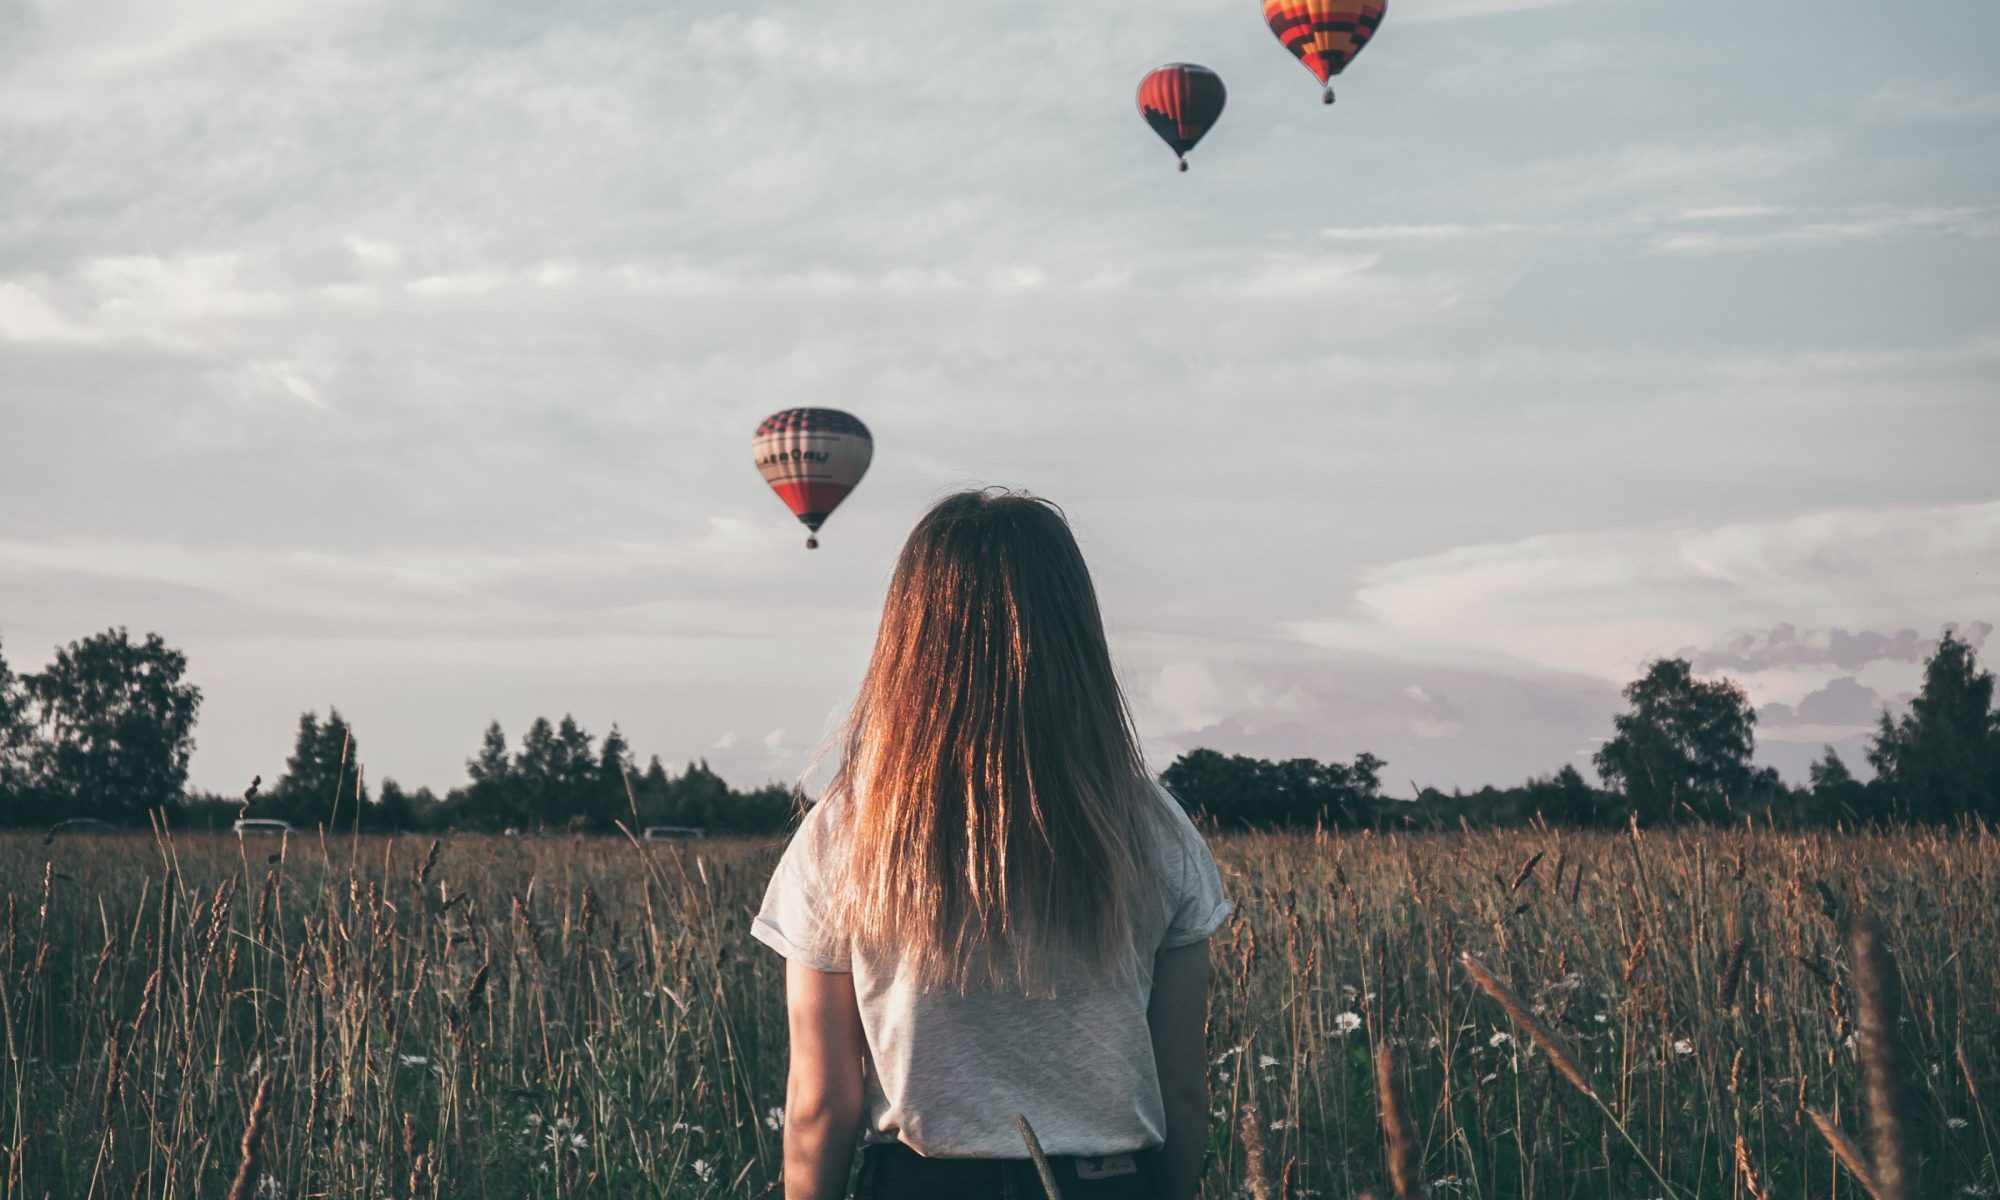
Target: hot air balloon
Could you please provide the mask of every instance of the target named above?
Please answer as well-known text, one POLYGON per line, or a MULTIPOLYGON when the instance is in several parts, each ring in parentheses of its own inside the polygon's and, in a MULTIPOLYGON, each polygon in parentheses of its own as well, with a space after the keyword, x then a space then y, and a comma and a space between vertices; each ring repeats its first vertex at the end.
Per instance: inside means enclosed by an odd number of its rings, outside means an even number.
POLYGON ((1372 38, 1386 11, 1386 0, 1263 0, 1265 17, 1273 33, 1325 86, 1323 103, 1335 103, 1330 78, 1339 75, 1372 38))
MULTIPOLYGON (((762 477, 813 534, 865 475, 873 455, 872 435, 862 422, 846 412, 823 408, 793 408, 776 413, 760 423, 753 442, 754 458, 762 477)), ((817 549, 818 539, 811 535, 806 544, 809 549, 817 549)))
POLYGON ((1185 157, 1214 125, 1225 105, 1226 90, 1219 76, 1210 69, 1195 64, 1175 63, 1153 70, 1141 82, 1137 97, 1138 107, 1143 118, 1180 158, 1179 170, 1189 169, 1185 157))

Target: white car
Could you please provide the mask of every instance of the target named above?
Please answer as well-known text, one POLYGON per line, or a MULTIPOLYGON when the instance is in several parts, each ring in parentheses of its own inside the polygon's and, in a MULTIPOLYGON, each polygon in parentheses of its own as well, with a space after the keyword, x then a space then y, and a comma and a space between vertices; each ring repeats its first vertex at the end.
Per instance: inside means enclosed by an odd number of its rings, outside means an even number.
POLYGON ((706 831, 698 828, 675 826, 652 826, 645 829, 642 836, 646 840, 670 841, 675 840, 698 840, 707 837, 706 831))
POLYGON ((240 835, 245 834, 267 834, 284 835, 292 832, 292 826, 285 820, 273 818, 242 818, 233 822, 233 830, 240 835))

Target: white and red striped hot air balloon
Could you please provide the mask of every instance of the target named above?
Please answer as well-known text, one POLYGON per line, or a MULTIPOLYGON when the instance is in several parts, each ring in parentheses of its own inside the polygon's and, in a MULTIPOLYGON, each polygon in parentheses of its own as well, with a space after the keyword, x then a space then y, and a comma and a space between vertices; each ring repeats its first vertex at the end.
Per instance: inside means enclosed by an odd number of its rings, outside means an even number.
MULTIPOLYGON (((869 430, 860 420, 843 411, 821 408, 793 408, 771 415, 758 427, 753 444, 755 462, 765 481, 815 536, 829 514, 845 499, 865 474, 872 460, 873 442, 869 430)), ((810 550, 819 546, 814 535, 805 543, 810 550)))

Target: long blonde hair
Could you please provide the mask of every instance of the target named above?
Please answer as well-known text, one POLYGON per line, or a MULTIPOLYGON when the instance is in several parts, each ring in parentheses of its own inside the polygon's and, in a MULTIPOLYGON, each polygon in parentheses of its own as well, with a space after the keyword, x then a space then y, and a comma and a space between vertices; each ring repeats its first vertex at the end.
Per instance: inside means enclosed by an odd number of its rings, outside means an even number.
POLYGON ((1143 805, 1153 802, 1141 752, 1112 666, 1096 595, 1080 551, 1059 508, 1034 496, 989 490, 951 495, 930 509, 907 539, 896 564, 869 667, 841 735, 844 757, 827 790, 839 799, 836 843, 843 848, 830 916, 860 942, 889 948, 922 990, 1017 989, 1029 995, 1053 995, 1078 977, 1101 980, 1131 969, 1134 908, 1151 831, 1143 805))

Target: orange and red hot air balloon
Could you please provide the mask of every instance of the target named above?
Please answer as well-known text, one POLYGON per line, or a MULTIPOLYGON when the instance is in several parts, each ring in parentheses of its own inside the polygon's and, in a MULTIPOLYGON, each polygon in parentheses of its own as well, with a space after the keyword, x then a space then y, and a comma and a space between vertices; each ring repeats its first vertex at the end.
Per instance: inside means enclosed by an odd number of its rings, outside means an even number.
MULTIPOLYGON (((793 408, 772 415, 759 425, 753 443, 755 463, 765 481, 815 536, 825 519, 848 495, 865 474, 872 459, 873 439, 865 424, 846 412, 823 408, 793 408)), ((817 536, 808 537, 807 548, 818 548, 817 536)))
POLYGON ((1263 0, 1264 15, 1273 33, 1325 86, 1323 100, 1327 105, 1335 102, 1330 80, 1340 74, 1373 37, 1385 13, 1387 0, 1263 0))
POLYGON ((1226 90, 1219 76, 1207 67, 1177 62, 1149 72, 1140 85, 1137 98, 1140 114, 1180 159, 1179 169, 1184 172, 1189 168, 1185 157, 1215 124, 1226 104, 1226 90))

